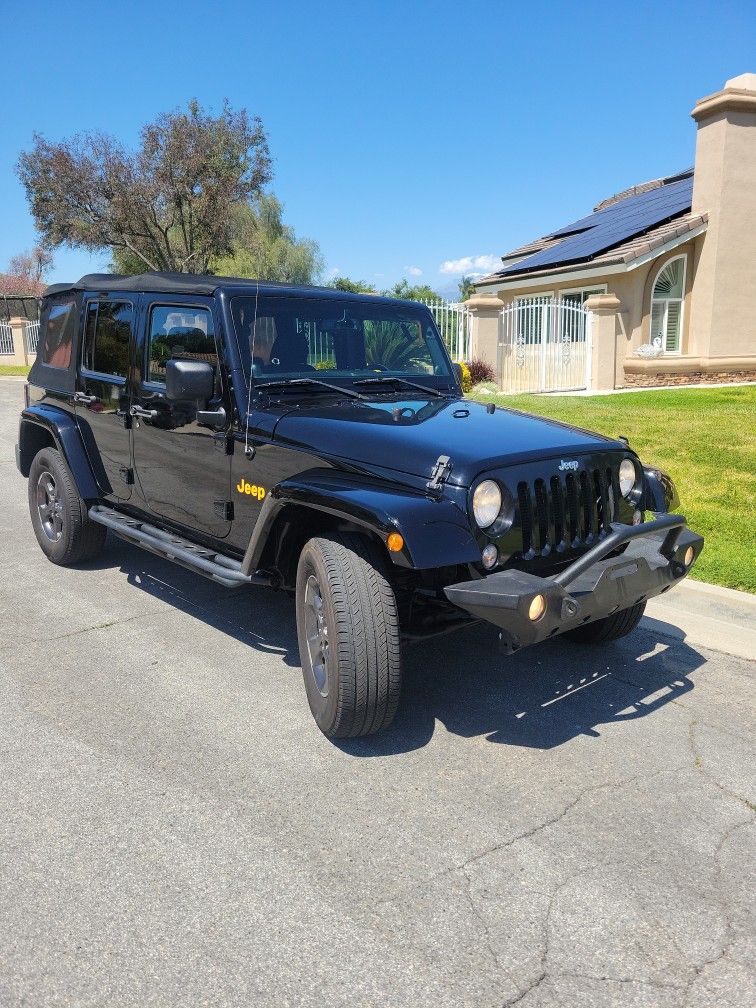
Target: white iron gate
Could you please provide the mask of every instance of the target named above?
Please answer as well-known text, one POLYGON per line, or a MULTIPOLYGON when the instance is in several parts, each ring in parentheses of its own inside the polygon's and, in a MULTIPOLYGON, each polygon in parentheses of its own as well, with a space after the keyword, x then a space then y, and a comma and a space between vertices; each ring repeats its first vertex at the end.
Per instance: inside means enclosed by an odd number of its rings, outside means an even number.
POLYGON ((8 356, 14 354, 14 347, 13 330, 9 323, 4 321, 0 321, 0 355, 8 356))
POLYGON ((436 302, 424 302, 433 314, 436 324, 453 361, 469 361, 470 357, 471 329, 471 314, 462 303, 457 303, 438 301, 436 302))
POLYGON ((591 313, 583 308, 579 295, 572 298, 568 295, 562 301, 543 296, 519 299, 503 310, 502 336, 499 348, 499 370, 503 391, 511 393, 580 390, 589 385, 591 342, 591 313))
POLYGON ((38 344, 40 323, 37 321, 30 321, 25 324, 24 329, 24 337, 27 354, 36 354, 38 344))

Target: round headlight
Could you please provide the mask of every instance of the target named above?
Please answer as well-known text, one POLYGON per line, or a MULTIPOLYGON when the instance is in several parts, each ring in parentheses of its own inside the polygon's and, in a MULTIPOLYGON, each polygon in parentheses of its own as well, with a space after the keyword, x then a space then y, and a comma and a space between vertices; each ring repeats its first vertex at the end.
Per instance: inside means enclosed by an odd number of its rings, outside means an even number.
POLYGON ((473 511, 476 522, 480 528, 486 528, 494 522, 500 513, 502 504, 502 494, 499 486, 494 480, 483 480, 476 488, 473 495, 473 511))
POLYGON ((619 470, 619 485, 622 496, 627 497, 631 492, 635 486, 637 477, 636 468, 632 460, 627 458, 622 461, 619 470))

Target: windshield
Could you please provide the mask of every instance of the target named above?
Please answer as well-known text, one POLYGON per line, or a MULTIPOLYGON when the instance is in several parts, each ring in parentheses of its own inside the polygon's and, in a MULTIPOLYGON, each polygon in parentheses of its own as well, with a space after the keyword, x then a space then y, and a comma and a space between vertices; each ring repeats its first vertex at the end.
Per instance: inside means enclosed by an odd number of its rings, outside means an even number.
POLYGON ((258 297, 251 295, 231 299, 231 311, 240 348, 246 367, 257 383, 285 381, 289 379, 317 379, 346 386, 352 382, 367 378, 404 378, 432 388, 446 388, 454 382, 446 353, 429 311, 421 306, 388 305, 324 298, 258 297))

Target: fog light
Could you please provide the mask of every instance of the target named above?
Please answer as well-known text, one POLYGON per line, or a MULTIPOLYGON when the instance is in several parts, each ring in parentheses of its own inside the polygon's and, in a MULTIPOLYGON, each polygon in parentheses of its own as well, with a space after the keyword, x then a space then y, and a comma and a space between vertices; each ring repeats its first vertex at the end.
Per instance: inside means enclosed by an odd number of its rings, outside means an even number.
POLYGON ((693 546, 689 546, 685 551, 683 560, 686 567, 689 567, 693 562, 695 554, 693 546))
POLYGON ((531 600, 528 611, 528 616, 530 620, 535 622, 542 617, 546 609, 546 599, 542 594, 538 594, 531 600))
POLYGON ((404 545, 404 540, 401 534, 397 532, 391 532, 387 538, 387 546, 390 552, 400 552, 404 545))
POLYGON ((496 546, 492 544, 487 544, 482 551, 482 563, 486 569, 490 569, 494 567, 498 560, 498 551, 496 546))

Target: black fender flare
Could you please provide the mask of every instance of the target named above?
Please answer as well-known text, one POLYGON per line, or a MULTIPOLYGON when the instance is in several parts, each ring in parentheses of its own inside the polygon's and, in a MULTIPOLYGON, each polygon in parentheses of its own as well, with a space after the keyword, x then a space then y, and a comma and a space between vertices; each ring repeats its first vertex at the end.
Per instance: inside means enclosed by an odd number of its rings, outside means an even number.
POLYGON ((344 519, 373 533, 385 543, 389 533, 400 532, 405 542, 399 552, 386 551, 396 566, 414 569, 422 569, 480 562, 480 552, 466 515, 449 499, 436 500, 416 491, 333 470, 315 469, 283 481, 270 491, 264 501, 242 563, 242 573, 253 573, 258 566, 273 525, 284 508, 294 505, 309 508, 344 519))
POLYGON ((643 468, 643 484, 641 504, 641 508, 657 515, 673 513, 679 508, 679 498, 673 481, 667 472, 655 466, 648 466, 643 468))
POLYGON ((66 411, 51 405, 43 404, 35 404, 22 410, 19 426, 18 465, 23 476, 28 477, 34 454, 26 445, 27 439, 25 433, 31 425, 45 429, 64 458, 72 474, 81 497, 86 500, 98 500, 101 496, 76 420, 66 411))

